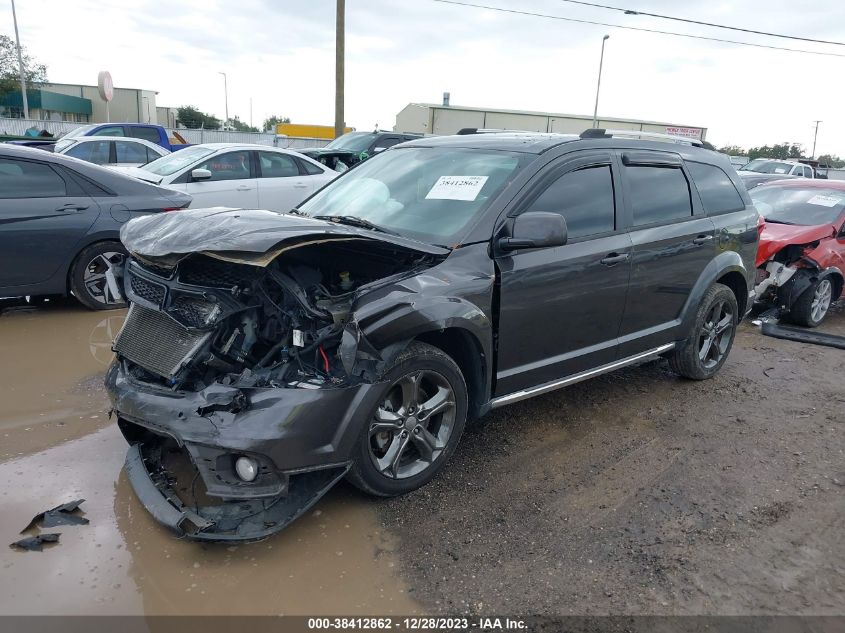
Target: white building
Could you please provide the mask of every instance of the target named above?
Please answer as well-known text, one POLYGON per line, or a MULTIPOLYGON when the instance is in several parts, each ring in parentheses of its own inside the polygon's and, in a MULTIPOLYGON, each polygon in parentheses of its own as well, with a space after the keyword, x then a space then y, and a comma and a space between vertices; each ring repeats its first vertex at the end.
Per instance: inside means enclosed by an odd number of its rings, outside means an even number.
MULTIPOLYGON (((463 128, 503 129, 572 134, 579 134, 592 126, 592 116, 580 115, 455 106, 448 106, 426 103, 410 103, 397 115, 394 131, 444 135, 451 135, 463 128)), ((664 133, 705 140, 707 129, 699 126, 617 118, 603 117, 598 120, 597 128, 631 130, 664 133)))

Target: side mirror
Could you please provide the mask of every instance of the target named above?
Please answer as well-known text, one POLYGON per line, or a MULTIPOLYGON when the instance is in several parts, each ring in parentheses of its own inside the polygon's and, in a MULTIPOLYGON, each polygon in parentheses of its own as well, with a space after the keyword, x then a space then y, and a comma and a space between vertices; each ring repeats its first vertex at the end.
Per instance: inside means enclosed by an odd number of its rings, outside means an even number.
POLYGON ((200 168, 192 170, 191 175, 192 180, 195 181, 209 180, 212 176, 212 174, 209 170, 205 169, 198 169, 200 168))
POLYGON ((567 243, 567 227, 563 216, 557 213, 543 212, 526 212, 513 219, 512 237, 503 237, 499 239, 498 246, 503 251, 511 251, 520 249, 543 248, 561 246, 567 243))

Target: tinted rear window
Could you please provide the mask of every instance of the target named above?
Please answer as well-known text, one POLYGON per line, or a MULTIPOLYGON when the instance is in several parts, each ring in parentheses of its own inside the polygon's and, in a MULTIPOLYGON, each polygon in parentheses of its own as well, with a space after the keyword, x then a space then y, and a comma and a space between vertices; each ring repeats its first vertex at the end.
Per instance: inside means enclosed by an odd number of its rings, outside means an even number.
POLYGON ((636 166, 628 166, 625 170, 629 185, 634 227, 659 222, 665 222, 690 217, 692 213, 689 185, 682 170, 676 167, 636 166))
POLYGON ((716 214, 739 210, 745 206, 739 193, 726 173, 720 167, 702 163, 688 162, 687 164, 706 211, 711 214, 716 214))

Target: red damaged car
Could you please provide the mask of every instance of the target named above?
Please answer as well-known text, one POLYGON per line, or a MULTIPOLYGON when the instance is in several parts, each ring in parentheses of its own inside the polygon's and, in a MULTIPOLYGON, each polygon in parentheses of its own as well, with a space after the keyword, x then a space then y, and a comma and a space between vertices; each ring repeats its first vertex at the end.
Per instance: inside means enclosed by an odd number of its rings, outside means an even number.
POLYGON ((796 179, 776 181, 754 188, 749 193, 764 221, 756 262, 758 276, 755 291, 757 300, 778 309, 782 318, 804 326, 815 327, 823 321, 832 303, 842 295, 845 276, 845 181, 796 179))

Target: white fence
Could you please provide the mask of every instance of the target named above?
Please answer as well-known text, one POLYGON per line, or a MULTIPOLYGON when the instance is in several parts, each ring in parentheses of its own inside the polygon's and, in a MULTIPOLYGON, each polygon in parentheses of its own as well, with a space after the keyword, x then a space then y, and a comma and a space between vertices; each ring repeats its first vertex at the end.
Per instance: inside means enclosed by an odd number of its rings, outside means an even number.
MULTIPOLYGON (((179 128, 175 130, 190 144, 213 143, 240 143, 257 144, 287 148, 321 147, 326 145, 331 141, 327 139, 278 136, 272 133, 260 133, 179 128)), ((55 137, 59 137, 85 124, 59 121, 4 118, 0 118, 0 135, 7 135, 24 136, 27 130, 33 129, 40 133, 44 129, 55 137)))

